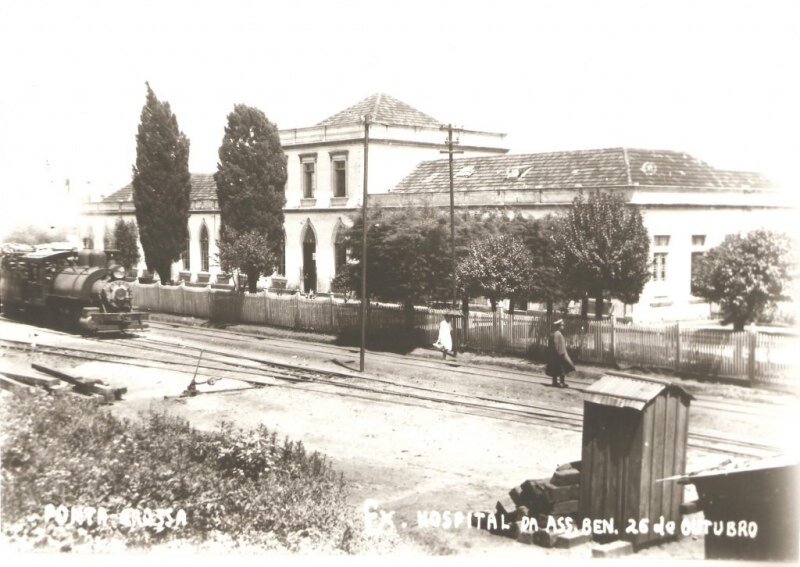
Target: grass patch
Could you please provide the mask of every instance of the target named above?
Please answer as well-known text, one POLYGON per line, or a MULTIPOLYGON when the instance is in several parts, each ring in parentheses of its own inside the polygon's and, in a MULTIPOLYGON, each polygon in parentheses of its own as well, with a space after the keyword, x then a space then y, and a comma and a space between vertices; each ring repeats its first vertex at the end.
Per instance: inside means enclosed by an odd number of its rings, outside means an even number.
POLYGON ((5 535, 19 542, 31 540, 36 547, 105 539, 123 541, 126 546, 146 546, 179 540, 195 544, 219 541, 235 546, 255 546, 265 549, 354 553, 375 544, 366 539, 357 516, 346 501, 346 483, 320 454, 307 452, 300 441, 279 440, 263 426, 248 432, 223 423, 215 432, 200 432, 183 419, 152 410, 142 414, 138 420, 119 419, 104 409, 74 397, 59 398, 44 396, 24 399, 6 397, 2 406, 3 434, 2 445, 3 521, 5 535), (45 523, 44 510, 46 505, 104 508, 109 516, 105 525, 90 524, 60 526, 53 519, 45 523), (130 509, 145 515, 146 510, 172 509, 172 518, 178 520, 178 509, 185 512, 185 526, 130 525, 130 509))

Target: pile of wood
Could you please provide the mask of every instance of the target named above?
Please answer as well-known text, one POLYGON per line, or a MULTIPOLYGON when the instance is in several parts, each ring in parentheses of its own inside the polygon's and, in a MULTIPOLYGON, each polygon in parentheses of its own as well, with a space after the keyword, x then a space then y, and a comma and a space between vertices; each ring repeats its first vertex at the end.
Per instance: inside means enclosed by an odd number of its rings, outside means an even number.
POLYGON ((558 466, 551 478, 527 480, 520 485, 511 489, 507 496, 497 502, 495 512, 485 514, 494 516, 494 521, 484 521, 482 525, 477 526, 496 534, 516 539, 521 542, 549 547, 571 547, 590 540, 589 536, 580 533, 577 519, 580 488, 580 460, 558 466))
POLYGON ((100 403, 108 404, 121 399, 123 394, 127 392, 127 388, 123 387, 115 388, 103 383, 100 379, 82 377, 60 370, 38 364, 30 364, 37 373, 17 373, 5 371, 0 371, 0 387, 19 395, 34 395, 45 392, 55 395, 63 395, 71 393, 88 397, 100 403))

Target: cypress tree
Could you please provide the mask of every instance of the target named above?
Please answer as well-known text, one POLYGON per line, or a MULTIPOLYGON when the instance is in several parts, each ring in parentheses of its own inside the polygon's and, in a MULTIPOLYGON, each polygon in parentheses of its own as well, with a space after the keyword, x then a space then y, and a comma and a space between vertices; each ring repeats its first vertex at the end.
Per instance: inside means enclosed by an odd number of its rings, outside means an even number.
POLYGON ((159 101, 147 82, 147 96, 137 134, 137 150, 136 163, 133 167, 133 196, 140 239, 148 269, 158 273, 162 283, 171 282, 171 266, 179 257, 186 244, 189 211, 191 182, 188 166, 189 140, 179 129, 176 117, 171 111, 169 103, 159 101))
POLYGON ((222 143, 219 149, 219 160, 215 177, 221 220, 220 258, 226 266, 236 266, 247 275, 249 290, 255 292, 259 274, 269 271, 276 264, 283 234, 285 196, 284 188, 287 177, 286 159, 281 146, 277 127, 269 121, 261 110, 238 103, 229 115, 222 143))

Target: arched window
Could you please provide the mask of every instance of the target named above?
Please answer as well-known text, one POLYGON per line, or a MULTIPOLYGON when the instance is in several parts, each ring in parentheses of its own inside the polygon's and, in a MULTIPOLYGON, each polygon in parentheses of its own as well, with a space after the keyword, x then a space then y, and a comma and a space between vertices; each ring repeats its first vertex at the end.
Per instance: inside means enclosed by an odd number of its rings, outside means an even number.
POLYGON ((183 270, 188 271, 190 270, 190 232, 187 226, 187 234, 185 242, 184 249, 181 255, 182 266, 183 270))
POLYGON ((316 244, 317 240, 313 229, 309 221, 307 221, 302 238, 303 262, 303 290, 305 293, 316 292, 317 284, 316 244))
POLYGON ((209 272, 209 237, 207 228, 204 222, 201 227, 200 236, 200 245, 201 267, 201 271, 205 272, 209 272))

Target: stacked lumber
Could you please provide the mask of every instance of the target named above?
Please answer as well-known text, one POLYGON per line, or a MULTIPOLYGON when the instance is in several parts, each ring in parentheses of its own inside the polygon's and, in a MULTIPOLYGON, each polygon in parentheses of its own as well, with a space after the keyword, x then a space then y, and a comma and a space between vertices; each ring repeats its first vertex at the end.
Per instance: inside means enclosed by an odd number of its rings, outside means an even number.
POLYGON ((95 378, 88 378, 77 376, 67 372, 42 365, 33 363, 32 368, 44 374, 54 377, 59 384, 61 390, 72 391, 82 395, 87 396, 101 403, 111 403, 117 400, 121 400, 123 394, 127 392, 127 388, 123 387, 112 387, 95 378))
POLYGON ((571 524, 577 527, 578 502, 580 490, 580 460, 558 466, 551 477, 542 479, 530 479, 511 489, 507 496, 498 500, 495 512, 487 512, 485 517, 494 516, 494 520, 479 526, 495 534, 513 538, 524 543, 531 543, 547 547, 572 547, 590 540, 589 536, 568 528, 571 524))
POLYGON ((0 371, 0 387, 18 395, 37 395, 47 392, 58 394, 69 388, 56 378, 47 376, 30 374, 23 374, 6 370, 0 371))

